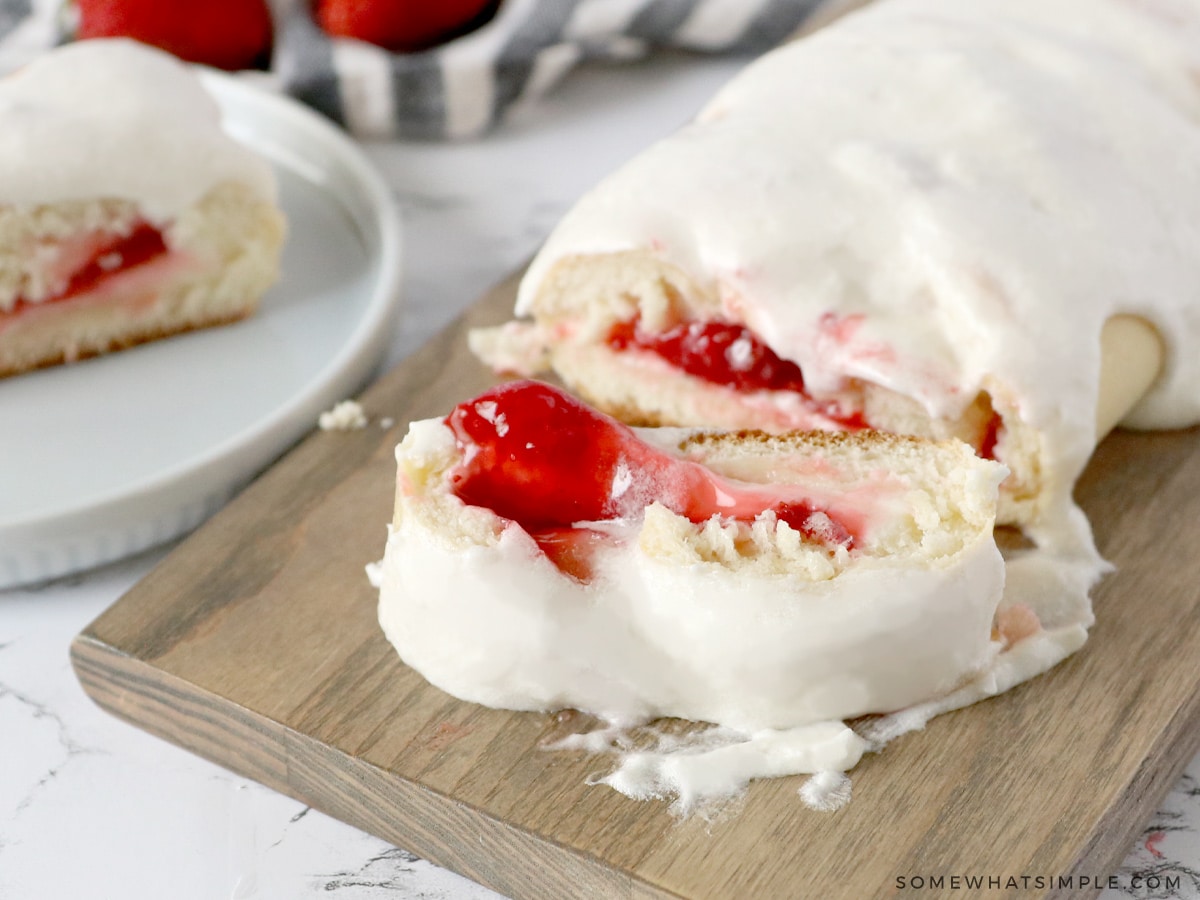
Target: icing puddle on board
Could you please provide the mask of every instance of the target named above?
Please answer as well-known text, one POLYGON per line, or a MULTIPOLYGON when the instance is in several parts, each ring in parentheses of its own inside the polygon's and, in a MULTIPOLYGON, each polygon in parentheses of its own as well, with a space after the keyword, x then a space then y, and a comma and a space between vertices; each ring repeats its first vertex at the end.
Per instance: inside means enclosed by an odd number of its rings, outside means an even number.
POLYGON ((998 655, 991 667, 947 696, 887 715, 866 717, 847 723, 836 721, 819 722, 784 730, 765 729, 751 732, 678 720, 658 720, 651 722, 606 722, 571 709, 554 715, 557 727, 540 745, 546 751, 580 751, 614 758, 612 770, 589 778, 589 784, 606 785, 631 799, 669 801, 671 812, 680 817, 718 815, 727 804, 741 797, 752 780, 797 775, 810 775, 796 790, 800 801, 817 812, 835 812, 851 800, 852 782, 847 774, 866 753, 880 752, 893 739, 924 728, 932 717, 987 699, 1051 668, 1085 643, 1086 628, 1069 627, 1029 635, 998 655))

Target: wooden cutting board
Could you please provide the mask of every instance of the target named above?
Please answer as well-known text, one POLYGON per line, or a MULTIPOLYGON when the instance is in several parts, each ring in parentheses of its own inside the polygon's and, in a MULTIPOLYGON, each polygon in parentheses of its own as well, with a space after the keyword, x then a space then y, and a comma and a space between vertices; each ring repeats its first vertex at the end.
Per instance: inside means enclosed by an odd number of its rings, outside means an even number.
POLYGON ((1200 430, 1154 435, 1115 434, 1102 445, 1077 491, 1105 554, 1120 567, 1094 593, 1098 622, 1085 649, 1047 675, 982 704, 941 717, 857 766, 850 806, 835 814, 812 813, 796 797, 801 777, 754 782, 741 806, 713 820, 674 821, 663 803, 636 803, 586 779, 609 768, 605 758, 541 748, 566 727, 555 716, 490 710, 445 696, 399 662, 376 625, 375 596, 362 569, 382 555, 394 484, 393 448, 410 419, 439 415, 492 382, 466 349, 465 329, 506 319, 515 287, 510 280, 361 397, 373 425, 355 433, 314 433, 184 543, 74 641, 71 658, 84 688, 102 707, 142 728, 513 897, 703 898, 940 896, 940 890, 913 891, 898 880, 943 875, 948 895, 951 875, 1030 877, 1027 890, 989 891, 987 895, 1060 896, 1095 893, 1096 878, 1113 872, 1200 742, 1200 430), (1035 876, 1073 876, 1071 889, 1034 881, 1035 876), (374 423, 384 416, 397 420, 387 432, 374 423))

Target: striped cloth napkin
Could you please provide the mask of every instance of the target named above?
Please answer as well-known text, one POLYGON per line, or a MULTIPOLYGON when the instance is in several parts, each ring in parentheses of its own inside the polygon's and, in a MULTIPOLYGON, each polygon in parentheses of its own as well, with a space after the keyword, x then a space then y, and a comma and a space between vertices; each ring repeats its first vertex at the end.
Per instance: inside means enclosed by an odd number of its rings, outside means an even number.
MULTIPOLYGON (((500 121, 507 111, 542 96, 575 65, 586 60, 630 60, 662 47, 749 55, 764 52, 798 30, 827 0, 503 0, 493 20, 477 30, 424 53, 395 54, 361 42, 327 37, 312 21, 307 0, 272 0, 277 32, 270 71, 262 80, 324 112, 360 137, 466 138, 480 135, 500 121)), ((0 0, 0 70, 10 70, 49 48, 70 39, 72 26, 63 0, 0 0)))

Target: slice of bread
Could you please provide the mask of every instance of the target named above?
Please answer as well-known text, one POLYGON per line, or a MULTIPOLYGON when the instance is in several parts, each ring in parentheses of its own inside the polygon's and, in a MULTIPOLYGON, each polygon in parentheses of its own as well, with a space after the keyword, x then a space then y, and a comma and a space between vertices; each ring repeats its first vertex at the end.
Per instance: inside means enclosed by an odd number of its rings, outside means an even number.
POLYGON ((397 450, 398 470, 395 515, 381 569, 380 622, 403 660, 437 686, 463 699, 501 708, 543 710, 571 707, 623 722, 671 715, 749 730, 788 727, 898 709, 946 694, 986 667, 1000 648, 991 631, 1004 580, 1004 565, 992 537, 998 486, 1006 471, 957 441, 933 442, 881 434, 718 432, 681 429, 635 429, 639 459, 650 453, 701 466, 730 496, 753 495, 759 507, 741 505, 736 516, 684 513, 668 485, 619 518, 574 523, 590 555, 585 577, 548 557, 542 535, 488 509, 459 499, 464 461, 473 455, 446 419, 415 422, 397 450), (802 505, 801 520, 784 515, 802 505))
POLYGON ((267 162, 223 132, 215 104, 192 72, 164 53, 127 41, 90 41, 59 49, 0 82, 0 122, 5 123, 0 156, 0 377, 83 358, 190 330, 236 321, 253 313, 263 292, 277 279, 286 223, 276 204, 274 176, 267 162))
MULTIPOLYGON (((286 227, 278 208, 232 181, 213 188, 198 203, 183 212, 163 233, 163 248, 154 258, 97 282, 92 290, 47 302, 22 299, 0 315, 0 376, 13 375, 36 368, 82 359, 187 331, 239 321, 254 312, 263 293, 278 278, 280 249, 286 227)), ((0 208, 0 283, 17 282, 8 295, 29 299, 32 285, 53 290, 49 261, 41 264, 25 250, 31 243, 50 250, 42 259, 53 260, 53 248, 81 236, 116 241, 129 236, 140 217, 130 202, 94 199, 23 210, 0 208)))

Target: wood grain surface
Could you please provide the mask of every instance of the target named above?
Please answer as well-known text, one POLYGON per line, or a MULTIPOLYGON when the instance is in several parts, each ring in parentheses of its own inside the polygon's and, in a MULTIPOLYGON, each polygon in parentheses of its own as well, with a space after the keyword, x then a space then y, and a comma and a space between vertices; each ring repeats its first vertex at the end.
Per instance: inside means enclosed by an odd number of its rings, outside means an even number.
POLYGON ((515 287, 509 281, 360 397, 373 422, 365 431, 314 433, 200 529, 74 641, 71 657, 79 678, 95 701, 122 719, 515 898, 704 898, 972 896, 974 892, 901 889, 898 879, 933 875, 1076 876, 1071 890, 1028 881, 1028 890, 988 891, 987 896, 1071 896, 1097 893, 1079 883, 1112 872, 1200 743, 1200 564, 1192 551, 1200 539, 1200 432, 1112 435, 1101 447, 1077 490, 1105 553, 1119 568, 1094 593, 1098 622, 1085 649, 1050 673, 997 698, 937 719, 923 732, 905 736, 855 768, 853 802, 835 814, 812 813, 796 797, 802 777, 755 782, 742 802, 714 820, 674 820, 663 803, 636 803, 586 779, 610 767, 605 758, 541 747, 568 726, 554 716, 489 710, 446 696, 401 664, 377 627, 375 595, 363 567, 382 555, 394 484, 393 448, 411 419, 439 415, 492 381, 466 349, 465 329, 506 319, 515 287), (387 432, 375 423, 383 416, 397 420, 387 432))

